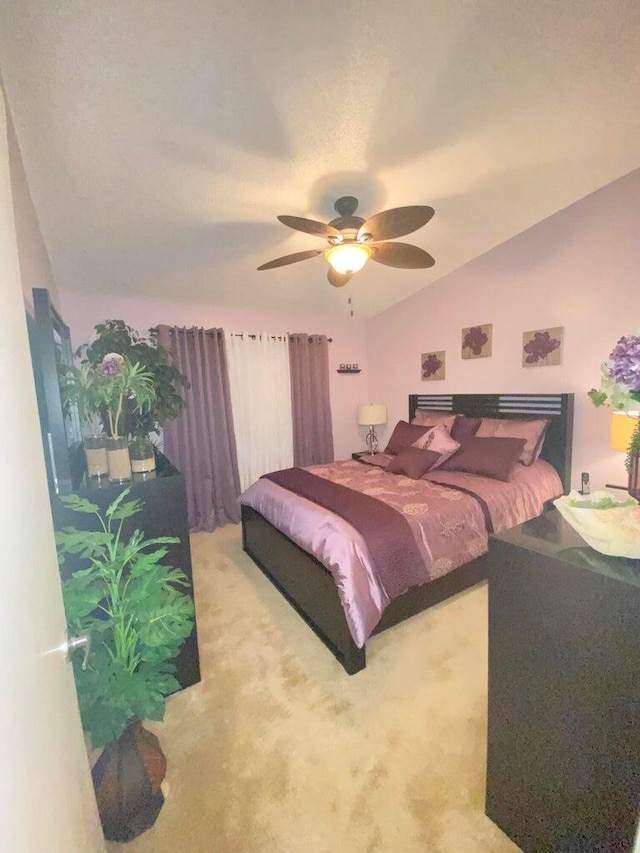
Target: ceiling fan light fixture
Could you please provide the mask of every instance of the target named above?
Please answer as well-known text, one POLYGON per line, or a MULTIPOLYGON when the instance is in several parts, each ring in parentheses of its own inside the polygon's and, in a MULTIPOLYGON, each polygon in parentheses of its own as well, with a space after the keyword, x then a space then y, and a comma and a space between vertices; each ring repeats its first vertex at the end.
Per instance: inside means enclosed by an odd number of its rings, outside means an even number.
POLYGON ((367 247, 360 244, 339 244, 331 248, 325 252, 325 258, 333 268, 337 272, 343 275, 349 273, 355 273, 362 269, 371 254, 371 250, 367 247))

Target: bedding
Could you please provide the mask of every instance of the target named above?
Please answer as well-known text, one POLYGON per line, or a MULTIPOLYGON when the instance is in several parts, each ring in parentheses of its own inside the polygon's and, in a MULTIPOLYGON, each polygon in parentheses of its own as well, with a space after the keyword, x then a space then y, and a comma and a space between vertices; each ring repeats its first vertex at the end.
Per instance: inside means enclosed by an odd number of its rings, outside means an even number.
MULTIPOLYGON (((562 494, 563 490, 559 476, 552 466, 541 460, 528 467, 518 464, 506 483, 473 474, 437 469, 416 480, 402 475, 388 473, 379 465, 392 457, 379 453, 376 465, 350 460, 319 465, 304 469, 313 474, 383 502, 406 518, 423 561, 423 583, 438 578, 486 552, 489 532, 499 532, 541 514, 545 502, 562 494)), ((391 599, 377 571, 362 535, 342 517, 268 479, 262 478, 243 493, 241 502, 257 511, 276 528, 317 559, 333 576, 349 629, 356 645, 361 649, 372 633, 391 599)))

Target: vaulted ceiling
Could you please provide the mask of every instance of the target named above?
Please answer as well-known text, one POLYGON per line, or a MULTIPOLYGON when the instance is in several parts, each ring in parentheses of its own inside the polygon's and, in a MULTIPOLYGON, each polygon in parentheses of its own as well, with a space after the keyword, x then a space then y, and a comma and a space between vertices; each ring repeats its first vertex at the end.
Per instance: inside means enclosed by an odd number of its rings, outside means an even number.
POLYGON ((346 299, 352 295, 359 316, 372 316, 599 187, 640 166, 640 4, 635 0, 418 0, 310 3, 305 0, 12 0, 0 2, 0 65, 38 215, 59 287, 233 306, 346 313, 346 299), (407 239, 437 258, 430 270, 397 270, 370 262, 344 289, 329 286, 323 257, 260 273, 255 267, 277 256, 323 246, 321 239, 291 231, 276 221, 277 213, 331 220, 336 197, 357 195, 362 216, 400 205, 429 204, 437 211, 430 223, 407 239))

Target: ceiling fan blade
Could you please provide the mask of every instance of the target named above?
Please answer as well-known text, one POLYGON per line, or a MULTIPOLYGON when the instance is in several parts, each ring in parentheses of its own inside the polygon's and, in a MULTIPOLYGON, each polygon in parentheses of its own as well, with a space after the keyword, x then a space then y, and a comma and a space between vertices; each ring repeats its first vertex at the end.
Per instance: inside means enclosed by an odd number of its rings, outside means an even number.
POLYGON ((429 268, 435 264, 435 260, 432 256, 422 249, 409 244, 392 242, 384 242, 376 244, 368 244, 372 252, 371 259, 377 262, 391 267, 407 269, 429 268))
POLYGON ((307 250, 309 251, 300 252, 287 255, 266 263, 258 267, 257 270, 264 270, 278 267, 309 259, 323 253, 324 250, 307 250))
POLYGON ((329 266, 329 269, 327 277, 329 282, 335 287, 341 287, 347 284, 352 277, 354 273, 339 274, 333 267, 329 266))
POLYGON ((407 206, 383 211, 366 220, 359 230, 358 235, 359 240, 363 239, 365 234, 371 235, 370 239, 376 241, 393 239, 410 233, 424 226, 434 216, 434 209, 428 206, 407 206))
POLYGON ((276 218, 282 223, 290 228, 317 236, 327 238, 331 236, 339 237, 342 233, 333 226, 318 221, 292 216, 281 215, 276 218))

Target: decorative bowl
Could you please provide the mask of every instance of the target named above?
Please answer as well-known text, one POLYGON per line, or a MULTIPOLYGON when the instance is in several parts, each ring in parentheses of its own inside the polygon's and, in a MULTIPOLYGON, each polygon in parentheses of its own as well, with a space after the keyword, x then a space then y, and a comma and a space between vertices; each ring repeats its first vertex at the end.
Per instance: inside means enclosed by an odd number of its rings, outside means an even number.
POLYGON ((600 553, 610 556, 640 559, 640 504, 631 497, 620 500, 602 489, 590 495, 583 495, 575 491, 554 501, 555 506, 563 517, 588 545, 600 553))

